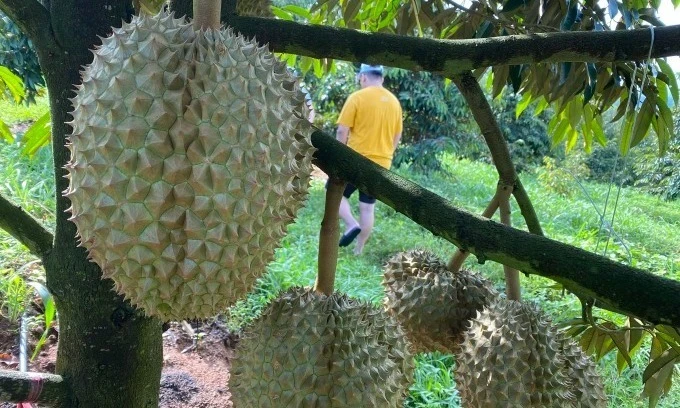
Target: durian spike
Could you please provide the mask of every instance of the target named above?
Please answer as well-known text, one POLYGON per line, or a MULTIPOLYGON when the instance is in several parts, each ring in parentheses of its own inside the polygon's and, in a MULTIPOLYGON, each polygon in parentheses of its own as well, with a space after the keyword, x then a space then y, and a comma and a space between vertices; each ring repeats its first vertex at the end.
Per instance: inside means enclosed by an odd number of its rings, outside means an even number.
POLYGON ((339 234, 339 208, 346 182, 330 177, 328 185, 325 203, 324 216, 321 224, 318 255, 318 273, 314 289, 316 292, 323 293, 329 296, 333 294, 336 269, 337 265, 339 234))
POLYGON ((221 0, 193 0, 193 21, 194 29, 199 30, 206 30, 210 29, 214 30, 218 30, 220 26, 221 6, 221 0))

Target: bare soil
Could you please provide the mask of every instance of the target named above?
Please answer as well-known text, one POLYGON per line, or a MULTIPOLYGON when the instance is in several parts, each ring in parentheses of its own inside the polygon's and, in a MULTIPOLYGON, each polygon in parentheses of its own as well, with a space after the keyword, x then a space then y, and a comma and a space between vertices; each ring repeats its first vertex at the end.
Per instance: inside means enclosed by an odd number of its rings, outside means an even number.
MULTIPOLYGON (((159 408, 225 408, 232 407, 228 385, 230 364, 238 338, 221 323, 217 322, 194 322, 170 323, 164 327, 163 340, 163 367, 160 388, 159 408)), ((0 369, 11 369, 18 370, 19 356, 18 329, 0 316, 0 369)), ((52 329, 47 342, 36 359, 29 363, 29 371, 54 373, 57 349, 58 328, 52 329)), ((42 333, 38 331, 30 335, 31 351, 42 333)), ((0 408, 16 408, 15 404, 0 402, 0 408)))

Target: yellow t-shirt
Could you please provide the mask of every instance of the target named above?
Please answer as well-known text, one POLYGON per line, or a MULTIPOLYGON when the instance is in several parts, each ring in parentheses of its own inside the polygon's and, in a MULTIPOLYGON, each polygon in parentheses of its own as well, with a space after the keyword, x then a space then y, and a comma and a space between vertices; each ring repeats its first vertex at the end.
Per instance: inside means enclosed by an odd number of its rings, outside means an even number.
POLYGON ((350 130, 347 145, 351 148, 369 159, 386 168, 390 168, 394 150, 394 139, 396 135, 402 132, 402 110, 398 99, 388 90, 379 86, 370 86, 351 94, 345 103, 336 124, 347 126, 350 130))

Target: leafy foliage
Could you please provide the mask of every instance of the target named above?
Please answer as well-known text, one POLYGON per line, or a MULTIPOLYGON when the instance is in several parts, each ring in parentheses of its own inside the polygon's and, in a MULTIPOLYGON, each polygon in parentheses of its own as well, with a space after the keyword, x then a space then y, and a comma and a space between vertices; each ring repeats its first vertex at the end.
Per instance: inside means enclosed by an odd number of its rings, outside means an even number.
POLYGON ((16 24, 0 11, 0 65, 8 68, 21 79, 25 92, 21 97, 29 103, 35 102, 35 97, 45 85, 39 63, 31 42, 20 30, 16 24))

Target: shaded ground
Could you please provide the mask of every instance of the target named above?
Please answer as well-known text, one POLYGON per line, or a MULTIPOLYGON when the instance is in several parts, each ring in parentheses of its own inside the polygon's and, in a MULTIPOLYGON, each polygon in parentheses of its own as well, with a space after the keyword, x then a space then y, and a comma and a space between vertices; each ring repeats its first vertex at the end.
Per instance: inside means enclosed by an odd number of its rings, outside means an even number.
MULTIPOLYGON (((227 330, 225 326, 219 322, 183 322, 169 324, 163 334, 163 367, 160 392, 160 408, 221 408, 232 407, 228 390, 229 368, 237 338, 227 330)), ((18 370, 19 354, 18 337, 18 329, 14 327, 5 319, 0 316, 0 369, 9 369, 18 370)), ((48 341, 34 361, 29 363, 29 371, 54 373, 55 367, 58 330, 52 329, 48 341)), ((30 335, 31 350, 42 333, 38 330, 30 335)), ((16 404, 0 403, 0 408, 16 408, 16 404)))

